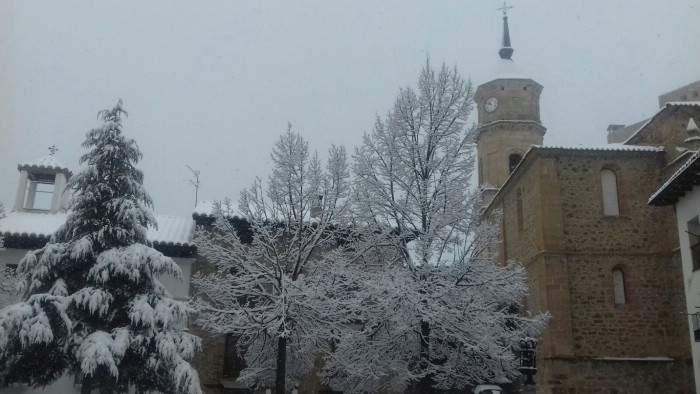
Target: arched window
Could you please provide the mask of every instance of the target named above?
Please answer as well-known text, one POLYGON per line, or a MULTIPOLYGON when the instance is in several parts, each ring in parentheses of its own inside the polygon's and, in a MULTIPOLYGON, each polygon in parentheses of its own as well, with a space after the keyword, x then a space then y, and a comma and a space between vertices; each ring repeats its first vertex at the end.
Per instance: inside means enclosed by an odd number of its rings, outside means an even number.
POLYGON ((601 174, 602 191, 604 214, 606 216, 619 216, 619 206, 618 195, 617 180, 615 172, 609 169, 602 169, 601 174))
POLYGON ((516 166, 518 165, 522 158, 523 157, 516 153, 512 153, 514 154, 509 155, 509 173, 512 173, 516 166))
POLYGON ((612 271, 614 300, 615 305, 622 305, 626 304, 625 287, 624 278, 624 274, 622 270, 617 268, 612 271))
POLYGON ((523 220, 523 212, 522 193, 520 188, 518 188, 516 192, 516 203, 517 217, 517 221, 518 231, 522 231, 524 227, 523 220))

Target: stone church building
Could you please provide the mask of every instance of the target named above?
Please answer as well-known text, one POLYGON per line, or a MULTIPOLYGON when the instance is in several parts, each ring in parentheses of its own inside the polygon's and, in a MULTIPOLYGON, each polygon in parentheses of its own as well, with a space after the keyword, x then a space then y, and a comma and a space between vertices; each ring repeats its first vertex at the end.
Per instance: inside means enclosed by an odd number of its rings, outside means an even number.
POLYGON ((675 215, 672 207, 648 206, 649 197, 698 149, 698 138, 685 130, 691 119, 700 120, 700 104, 697 100, 700 83, 695 83, 660 97, 661 110, 651 118, 631 126, 611 125, 609 142, 623 142, 596 147, 548 147, 542 145, 546 130, 540 120, 539 100, 543 87, 533 80, 519 73, 513 61, 507 19, 504 15, 503 45, 499 52, 501 68, 495 79, 478 86, 475 97, 478 110, 477 142, 479 181, 485 202, 484 215, 488 217, 502 212, 501 245, 496 252, 502 261, 515 260, 522 262, 527 270, 530 292, 524 303, 526 311, 550 311, 552 319, 537 349, 537 393, 695 393, 690 345, 689 320, 686 310, 675 215))

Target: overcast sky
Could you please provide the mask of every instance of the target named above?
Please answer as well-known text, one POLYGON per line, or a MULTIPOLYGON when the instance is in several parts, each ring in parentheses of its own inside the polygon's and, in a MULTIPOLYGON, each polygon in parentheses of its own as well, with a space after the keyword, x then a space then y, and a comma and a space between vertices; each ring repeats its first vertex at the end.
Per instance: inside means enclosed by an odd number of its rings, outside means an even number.
MULTIPOLYGON (((255 176, 268 177, 271 146, 290 122, 321 153, 333 143, 352 149, 371 128, 376 117, 391 108, 400 86, 414 85, 428 55, 436 68, 443 62, 455 66, 476 85, 489 81, 495 75, 502 28, 500 1, 225 1, 0 1, 0 201, 12 207, 18 180, 17 164, 48 155, 48 145, 60 147, 56 157, 76 172, 85 132, 100 125, 96 117, 98 110, 112 107, 120 97, 130 115, 124 124, 124 134, 136 139, 145 157, 140 164, 157 213, 190 215, 195 200, 187 165, 201 171, 200 199, 238 198, 240 190, 250 185, 255 176)), ((655 114, 658 95, 700 79, 700 4, 695 0, 512 0, 509 20, 515 62, 524 73, 544 86, 541 101, 542 123, 548 128, 544 144, 570 146, 605 143, 608 123, 630 124, 655 114)))

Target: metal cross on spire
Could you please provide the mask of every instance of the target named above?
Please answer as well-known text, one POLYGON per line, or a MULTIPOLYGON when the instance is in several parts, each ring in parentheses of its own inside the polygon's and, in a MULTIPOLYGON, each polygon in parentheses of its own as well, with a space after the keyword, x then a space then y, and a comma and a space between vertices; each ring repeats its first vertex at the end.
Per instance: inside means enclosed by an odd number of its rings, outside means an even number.
POLYGON ((52 157, 55 153, 55 152, 59 150, 55 145, 53 145, 48 148, 50 152, 50 154, 52 157))
POLYGON ((508 25, 508 21, 507 10, 514 7, 512 6, 508 6, 504 0, 503 7, 497 9, 503 11, 503 32, 501 49, 499 51, 499 56, 503 59, 511 60, 511 57, 514 51, 511 45, 511 43, 508 25))
POLYGON ((504 0, 503 6, 497 9, 502 11, 504 16, 507 16, 507 10, 515 7, 513 6, 508 6, 506 2, 504 0))

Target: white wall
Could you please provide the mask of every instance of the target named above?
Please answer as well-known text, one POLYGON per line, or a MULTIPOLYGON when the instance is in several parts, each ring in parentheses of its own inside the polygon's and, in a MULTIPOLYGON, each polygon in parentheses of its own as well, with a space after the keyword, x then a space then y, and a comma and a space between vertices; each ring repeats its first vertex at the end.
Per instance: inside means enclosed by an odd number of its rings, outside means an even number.
MULTIPOLYGON (((700 270, 693 271, 693 267, 690 246, 689 235, 687 232, 687 222, 696 216, 700 216, 700 187, 696 187, 679 200, 676 206, 677 218, 685 288, 687 311, 688 314, 693 314, 700 311, 700 270)), ((696 392, 700 394, 700 341, 695 343, 691 316, 688 316, 688 320, 690 336, 689 339, 691 345, 692 351, 694 374, 696 385, 696 392)))

